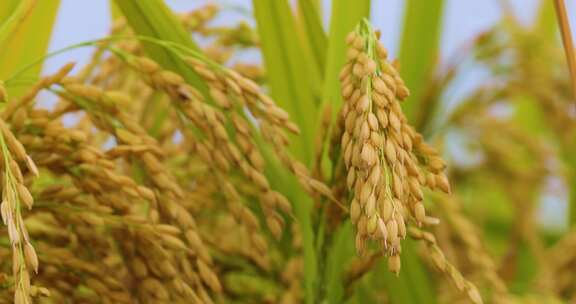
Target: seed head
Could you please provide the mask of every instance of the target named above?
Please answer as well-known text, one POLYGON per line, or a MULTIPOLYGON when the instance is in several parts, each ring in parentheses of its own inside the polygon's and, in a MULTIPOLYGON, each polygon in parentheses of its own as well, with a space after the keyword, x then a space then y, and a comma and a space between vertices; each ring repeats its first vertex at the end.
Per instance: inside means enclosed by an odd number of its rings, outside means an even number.
POLYGON ((443 189, 447 189, 447 180, 438 173, 445 168, 445 164, 433 149, 424 143, 421 136, 410 127, 402 112, 399 102, 408 96, 408 91, 392 63, 386 61, 387 53, 383 46, 376 40, 377 35, 366 24, 360 24, 356 30, 347 36, 348 51, 346 63, 339 76, 342 86, 342 96, 345 102, 342 110, 343 132, 341 140, 341 147, 345 165, 347 169, 346 184, 352 195, 350 214, 352 222, 356 227, 356 248, 361 255, 366 249, 366 244, 369 239, 381 240, 388 256, 390 270, 395 273, 400 272, 400 242, 407 234, 407 230, 405 216, 411 216, 419 225, 431 223, 421 202, 424 197, 422 187, 433 183, 436 188, 440 184, 443 189))

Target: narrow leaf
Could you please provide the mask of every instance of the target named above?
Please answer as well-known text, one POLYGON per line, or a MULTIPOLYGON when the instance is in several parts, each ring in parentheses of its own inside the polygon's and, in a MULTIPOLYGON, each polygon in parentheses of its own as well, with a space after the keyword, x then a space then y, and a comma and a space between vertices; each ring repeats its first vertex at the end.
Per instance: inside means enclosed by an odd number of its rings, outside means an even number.
POLYGON ((30 0, 26 1, 23 1, 19 3, 15 1, 6 1, 3 5, 5 6, 1 8, 2 16, 0 20, 4 20, 0 25, 0 45, 4 44, 5 40, 13 33, 14 29, 18 27, 26 18, 35 6, 36 2, 30 0))
POLYGON ((309 60, 303 50, 297 35, 297 29, 291 9, 286 0, 254 0, 253 5, 259 34, 261 38, 263 56, 269 84, 271 89, 271 95, 281 107, 288 111, 294 121, 299 125, 302 132, 299 138, 294 138, 293 152, 302 160, 307 162, 311 159, 314 125, 317 110, 314 99, 314 85, 311 80, 312 74, 309 60))
POLYGON ((576 52, 574 49, 574 44, 572 40, 572 34, 568 17, 567 10, 565 5, 564 0, 556 0, 554 1, 558 23, 560 30, 565 51, 565 54, 572 82, 573 95, 576 99, 576 52))
POLYGON ((539 12, 537 16, 536 23, 538 30, 542 33, 542 37, 550 40, 554 40, 555 36, 554 35, 557 30, 557 24, 554 5, 552 1, 542 1, 540 5, 539 12))
MULTIPOLYGON (((37 59, 46 53, 56 15, 60 2, 59 0, 51 1, 0 1, 0 12, 12 12, 0 30, 0 42, 2 47, 0 49, 0 79, 4 79, 27 64, 37 59), (18 6, 14 5, 19 2, 18 6)), ((40 73, 42 67, 38 65, 33 68, 28 70, 25 77, 30 78, 36 78, 40 73)), ((25 88, 23 87, 8 88, 10 96, 18 96, 22 94, 25 88)))
POLYGON ((110 0, 109 2, 109 6, 111 18, 112 20, 116 20, 123 15, 122 14, 122 13, 118 6, 115 4, 114 0, 110 0))
POLYGON ((345 57, 346 49, 345 38, 363 18, 369 17, 370 9, 370 0, 353 1, 341 0, 334 0, 332 6, 332 12, 328 45, 327 59, 322 98, 323 103, 330 103, 334 105, 333 108, 338 109, 342 103, 342 99, 340 95, 340 84, 338 79, 338 75, 345 62, 345 57))
POLYGON ((348 222, 340 227, 339 230, 334 233, 333 237, 332 246, 329 248, 326 269, 326 299, 327 303, 341 303, 344 297, 344 287, 342 283, 344 268, 348 265, 355 253, 353 241, 354 235, 352 225, 348 222))
POLYGON ((322 27, 322 24, 319 12, 312 0, 299 0, 298 5, 300 17, 303 23, 304 33, 308 45, 312 52, 316 64, 319 71, 324 72, 326 59, 327 41, 327 37, 322 27))
MULTIPOLYGON (((289 112, 292 118, 300 127, 302 133, 299 138, 293 137, 293 153, 307 164, 311 159, 315 121, 317 112, 314 87, 319 80, 315 75, 313 63, 310 53, 306 53, 299 38, 295 20, 287 0, 254 0, 253 4, 258 31, 261 39, 261 47, 271 93, 277 103, 289 112)), ((286 194, 293 200, 296 217, 302 237, 304 260, 304 298, 306 303, 317 303, 316 296, 318 289, 318 263, 315 248, 315 239, 312 218, 312 201, 299 187, 294 181, 288 181, 279 189, 286 194)))
POLYGON ((402 270, 398 277, 389 272, 384 261, 377 267, 380 271, 382 280, 380 284, 384 285, 388 292, 391 298, 391 303, 399 304, 404 303, 428 303, 432 304, 437 302, 437 298, 434 293, 425 269, 418 257, 415 246, 418 245, 413 241, 408 239, 403 242, 402 249, 402 270))
POLYGON ((406 115, 410 122, 417 127, 421 127, 427 123, 423 121, 425 112, 433 112, 434 105, 429 105, 426 108, 422 107, 422 99, 427 83, 430 79, 438 58, 438 53, 439 39, 442 23, 442 15, 444 4, 444 0, 431 0, 427 1, 411 0, 406 1, 404 25, 403 33, 400 52, 400 72, 403 79, 406 83, 411 92, 409 99, 404 103, 403 108, 406 115))

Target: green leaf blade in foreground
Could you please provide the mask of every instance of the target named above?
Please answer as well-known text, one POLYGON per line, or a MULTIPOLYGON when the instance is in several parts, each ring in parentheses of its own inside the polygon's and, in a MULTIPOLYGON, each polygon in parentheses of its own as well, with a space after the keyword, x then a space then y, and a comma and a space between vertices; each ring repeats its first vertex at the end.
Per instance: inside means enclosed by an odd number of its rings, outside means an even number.
POLYGON ((323 29, 319 10, 318 10, 316 5, 310 0, 299 0, 298 7, 300 16, 304 29, 304 33, 308 46, 311 50, 316 65, 319 73, 323 73, 325 69, 327 45, 327 36, 323 29))
POLYGON ((328 45, 326 69, 323 88, 322 101, 324 105, 328 103, 332 104, 334 109, 338 109, 342 104, 342 99, 340 95, 340 83, 338 77, 340 71, 345 63, 346 46, 345 39, 347 34, 351 32, 360 21, 364 18, 368 18, 370 13, 370 0, 351 1, 343 0, 335 0, 333 3, 328 45))
MULTIPOLYGON (((576 227, 576 144, 560 144, 562 158, 569 169, 568 179, 569 187, 569 208, 568 217, 569 227, 576 227)), ((557 37, 558 29, 555 10, 553 1, 543 1, 540 6, 539 13, 536 22, 537 29, 540 33, 541 39, 546 39, 548 43, 554 44, 558 42, 555 40, 557 37)), ((567 141, 569 143, 575 140, 567 141)))
POLYGON ((553 1, 542 1, 539 9, 536 21, 537 30, 541 33, 541 37, 549 40, 553 43, 554 39, 556 38, 555 34, 557 33, 557 24, 553 1))
POLYGON ((340 227, 334 234, 332 238, 332 242, 327 259, 325 275, 326 279, 326 299, 327 303, 341 303, 344 298, 345 292, 342 280, 344 273, 344 267, 349 264, 351 257, 355 255, 354 245, 352 241, 354 238, 354 232, 351 224, 347 222, 340 227))
MULTIPOLYGON (((312 158, 312 150, 314 139, 314 130, 317 108, 315 98, 314 85, 319 86, 318 79, 315 75, 314 66, 309 63, 313 62, 310 52, 305 52, 299 39, 296 24, 288 2, 284 0, 253 0, 253 6, 258 30, 261 40, 261 47, 268 80, 272 96, 281 107, 288 111, 291 117, 299 126, 302 132, 300 137, 292 137, 293 145, 292 153, 307 164, 312 158)), ((318 265, 312 216, 313 210, 313 202, 300 187, 292 175, 286 175, 287 180, 279 186, 279 190, 288 196, 293 202, 295 214, 302 237, 304 261, 304 301, 309 304, 318 303, 317 295, 319 279, 318 272, 318 265)), ((276 168, 273 177, 278 180, 281 170, 276 168)), ((269 164, 272 157, 265 157, 269 164)))
POLYGON ((295 21, 290 6, 286 0, 254 0, 253 5, 258 31, 261 38, 261 45, 268 82, 270 86, 272 96, 278 104, 289 113, 291 117, 299 126, 301 130, 300 138, 293 137, 293 147, 292 152, 301 160, 307 163, 311 160, 315 122, 317 109, 314 99, 313 71, 309 63, 311 62, 304 51, 298 38, 295 21))
POLYGON ((420 129, 427 124, 428 119, 433 115, 436 105, 423 105, 422 100, 428 83, 436 65, 438 57, 439 41, 442 24, 442 16, 444 5, 444 0, 430 0, 426 1, 414 0, 406 1, 404 25, 400 51, 400 73, 411 92, 411 95, 403 105, 403 110, 411 124, 420 129))
MULTIPOLYGON (((0 2, 0 12, 5 17, 10 16, 2 24, 0 32, 0 79, 5 79, 29 63, 44 55, 47 51, 53 28, 60 2, 59 0, 45 1, 23 1, 5 0, 0 2), (19 3, 17 7, 15 3, 19 3)), ((42 69, 42 65, 37 65, 27 71, 24 77, 32 79, 38 77, 42 69)), ((14 97, 19 96, 25 92, 26 87, 8 87, 9 95, 14 97)))

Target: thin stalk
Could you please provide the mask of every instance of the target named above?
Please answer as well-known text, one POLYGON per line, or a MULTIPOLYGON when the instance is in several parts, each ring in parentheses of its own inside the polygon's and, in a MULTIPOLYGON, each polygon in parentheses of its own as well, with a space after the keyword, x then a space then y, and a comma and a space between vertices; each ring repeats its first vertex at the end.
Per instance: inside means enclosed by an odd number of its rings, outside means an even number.
POLYGON ((574 45, 572 39, 570 25, 568 20, 567 13, 565 5, 564 0, 555 0, 554 3, 563 43, 570 73, 572 82, 572 88, 575 99, 576 97, 576 55, 574 49, 574 45))
MULTIPOLYGON (((570 25, 567 16, 567 11, 563 0, 555 0, 554 3, 558 22, 564 47, 571 79, 573 94, 576 100, 576 55, 574 51, 574 45, 572 39, 570 25)), ((571 176, 571 181, 572 187, 569 208, 569 221, 571 228, 576 224, 576 201, 574 193, 576 188, 576 178, 573 173, 571 176)), ((576 159, 568 152, 568 161, 570 165, 570 169, 576 167, 576 159)))

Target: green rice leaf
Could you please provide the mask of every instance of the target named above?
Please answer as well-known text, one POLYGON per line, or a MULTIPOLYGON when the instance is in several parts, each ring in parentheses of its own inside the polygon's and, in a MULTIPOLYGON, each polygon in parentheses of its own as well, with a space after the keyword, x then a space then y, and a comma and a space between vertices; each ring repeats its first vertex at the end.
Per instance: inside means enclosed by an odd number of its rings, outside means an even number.
MULTIPOLYGON (((307 162, 311 159, 313 142, 314 122, 317 110, 314 96, 313 71, 310 58, 304 51, 296 30, 296 24, 289 5, 285 0, 270 1, 266 0, 254 0, 253 3, 265 66, 272 96, 278 104, 288 111, 292 118, 300 127, 302 133, 299 138, 292 137, 293 147, 292 152, 303 161, 307 162)), ((299 187, 293 177, 287 175, 279 189, 292 200, 296 217, 302 237, 304 260, 304 298, 306 303, 316 303, 316 297, 318 278, 318 265, 315 248, 315 239, 312 221, 312 201, 299 187)), ((277 169, 272 176, 278 177, 281 170, 277 169)), ((266 157, 267 163, 271 163, 272 157, 266 157)))
POLYGON ((341 303, 344 297, 345 293, 344 287, 342 281, 345 266, 348 265, 355 253, 353 241, 354 235, 352 225, 348 222, 340 227, 334 234, 332 237, 332 244, 327 252, 328 252, 325 275, 326 281, 326 303, 341 303))
POLYGON ((557 31, 557 22, 554 7, 553 1, 542 1, 540 5, 539 11, 537 16, 536 25, 541 32, 543 38, 546 37, 551 40, 553 40, 557 37, 555 35, 557 31))
POLYGON ((3 3, 4 7, 0 11, 0 20, 4 20, 0 25, 0 44, 4 44, 5 41, 22 22, 25 21, 28 15, 32 10, 35 6, 36 2, 29 0, 27 1, 23 1, 19 3, 15 1, 7 1, 3 3))
POLYGON ((298 37, 296 24, 290 6, 286 0, 254 0, 253 4, 258 30, 261 40, 261 46, 268 80, 272 96, 281 107, 288 111, 292 118, 299 126, 302 132, 299 138, 293 137, 293 151, 296 156, 307 163, 311 159, 314 128, 317 110, 314 91, 314 70, 310 58, 306 54, 298 37))
POLYGON ((114 0, 110 0, 109 2, 109 6, 111 18, 112 20, 116 20, 123 15, 119 8, 115 3, 114 0))
POLYGON ((425 112, 433 112, 436 105, 429 105, 423 106, 422 101, 424 92, 437 63, 439 53, 438 49, 442 23, 442 15, 444 4, 444 0, 431 0, 427 1, 413 0, 406 1, 404 25, 400 53, 400 73, 411 92, 411 95, 403 105, 403 110, 411 124, 420 127, 424 126, 427 122, 422 121, 425 112))
POLYGON ((339 73, 345 62, 346 45, 345 40, 346 35, 351 32, 362 19, 369 17, 370 11, 370 0, 353 1, 339 0, 334 0, 332 6, 332 12, 328 44, 327 59, 324 83, 323 87, 322 100, 323 104, 330 103, 334 105, 333 108, 338 109, 342 104, 342 99, 340 95, 340 84, 338 78, 339 73))
POLYGON ((298 11, 300 15, 304 30, 304 35, 307 41, 307 44, 312 53, 316 65, 319 72, 324 72, 326 59, 327 41, 327 36, 323 29, 319 12, 316 5, 314 4, 312 0, 299 0, 298 5, 298 11))
MULTIPOLYGON (((317 133, 321 126, 323 111, 329 107, 332 109, 332 122, 334 122, 339 109, 342 105, 341 91, 340 82, 338 78, 339 73, 345 63, 346 46, 345 39, 347 34, 354 30, 355 26, 364 18, 369 18, 371 2, 370 0, 352 1, 347 1, 335 0, 332 5, 332 11, 326 63, 322 88, 322 97, 321 110, 318 114, 316 128, 317 133)), ((322 168, 329 172, 330 164, 325 155, 322 162, 322 168)), ((324 146, 329 144, 325 141, 324 146)))
MULTIPOLYGON (((569 227, 576 227, 576 173, 574 173, 576 169, 576 146, 572 144, 565 145, 561 145, 561 154, 569 173, 567 177, 569 185, 569 211, 568 213, 569 227)), ((559 44, 557 37, 558 27, 558 22, 553 1, 542 1, 539 10, 536 21, 537 30, 540 32, 540 38, 551 44, 559 44)), ((554 131, 549 134, 554 135, 554 131)))
MULTIPOLYGON (((31 0, 21 1, 6 0, 0 2, 0 13, 4 21, 0 29, 0 75, 0 79, 5 79, 13 73, 34 60, 42 56, 46 53, 56 15, 60 2, 59 0, 47 1, 35 1, 31 0)), ((24 76, 27 78, 37 78, 41 71, 42 66, 38 65, 28 70, 24 76)), ((27 87, 9 87, 8 89, 10 96, 20 96, 27 87)))
POLYGON ((433 291, 431 282, 425 269, 418 257, 416 250, 416 242, 410 239, 406 239, 402 245, 402 270, 398 277, 388 271, 387 266, 384 259, 379 264, 377 270, 378 276, 381 276, 381 280, 378 284, 378 288, 385 288, 388 292, 392 303, 396 304, 411 303, 428 303, 433 304, 437 302, 437 298, 433 291))

